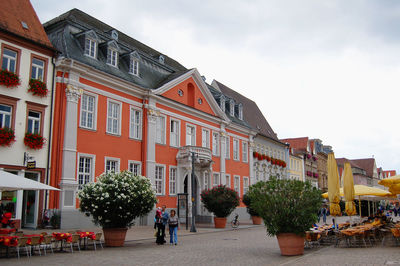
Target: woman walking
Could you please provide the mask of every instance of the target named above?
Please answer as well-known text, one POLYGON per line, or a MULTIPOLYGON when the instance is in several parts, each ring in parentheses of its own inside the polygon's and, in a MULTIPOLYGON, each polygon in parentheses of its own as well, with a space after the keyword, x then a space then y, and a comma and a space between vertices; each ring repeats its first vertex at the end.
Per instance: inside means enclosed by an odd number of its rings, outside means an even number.
POLYGON ((174 245, 173 244, 177 245, 177 232, 179 224, 179 220, 174 209, 170 211, 170 215, 168 221, 168 222, 170 237, 170 245, 174 245))
POLYGON ((154 218, 155 223, 154 227, 157 231, 156 232, 156 241, 157 245, 163 245, 164 243, 164 237, 162 233, 162 227, 163 225, 161 208, 158 207, 156 211, 155 220, 154 218))

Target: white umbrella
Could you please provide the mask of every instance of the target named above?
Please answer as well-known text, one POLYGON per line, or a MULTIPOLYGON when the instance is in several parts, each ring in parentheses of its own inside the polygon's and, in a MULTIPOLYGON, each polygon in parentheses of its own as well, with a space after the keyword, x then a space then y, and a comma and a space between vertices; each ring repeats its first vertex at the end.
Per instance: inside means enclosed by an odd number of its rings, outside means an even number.
POLYGON ((0 191, 4 191, 25 190, 55 190, 59 191, 59 189, 30 179, 26 178, 13 174, 0 170, 0 191))

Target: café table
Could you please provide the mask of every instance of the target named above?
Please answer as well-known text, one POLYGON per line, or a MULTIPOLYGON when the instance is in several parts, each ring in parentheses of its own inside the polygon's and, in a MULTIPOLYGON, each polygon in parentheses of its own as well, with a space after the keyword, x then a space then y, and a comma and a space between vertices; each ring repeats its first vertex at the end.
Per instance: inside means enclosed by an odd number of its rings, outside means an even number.
POLYGON ((60 251, 63 251, 63 247, 65 242, 67 241, 71 241, 72 239, 72 235, 71 233, 55 232, 54 231, 53 236, 56 240, 60 242, 61 246, 60 251))
POLYGON ((9 248, 12 247, 16 246, 18 243, 18 238, 17 236, 1 235, 0 236, 0 245, 6 247, 6 253, 7 259, 9 256, 9 248))
POLYGON ((84 232, 80 231, 82 232, 77 232, 77 234, 79 234, 81 240, 83 239, 84 244, 84 248, 83 249, 87 250, 87 240, 90 239, 95 240, 96 238, 96 236, 94 232, 84 232))

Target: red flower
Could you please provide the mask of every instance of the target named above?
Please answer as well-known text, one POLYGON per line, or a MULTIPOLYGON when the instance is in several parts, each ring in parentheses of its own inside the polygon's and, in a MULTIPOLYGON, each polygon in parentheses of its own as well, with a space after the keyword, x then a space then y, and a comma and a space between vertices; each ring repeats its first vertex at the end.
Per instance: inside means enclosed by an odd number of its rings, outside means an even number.
POLYGON ((37 95, 41 97, 43 97, 47 96, 47 93, 48 91, 45 83, 40 80, 36 79, 30 79, 29 84, 29 86, 28 91, 33 93, 33 95, 37 95))
POLYGON ((42 136, 38 134, 26 133, 24 139, 24 144, 28 147, 32 149, 41 149, 45 143, 46 139, 42 137, 42 136))
POLYGON ((271 157, 267 156, 266 155, 266 159, 269 163, 271 161, 271 157))
POLYGON ((10 71, 6 70, 2 69, 4 70, 0 70, 0 85, 3 85, 11 88, 20 85, 20 80, 18 75, 10 71))
POLYGON ((5 128, 0 128, 0 146, 10 146, 15 140, 15 136, 14 132, 11 128, 3 127, 5 128))

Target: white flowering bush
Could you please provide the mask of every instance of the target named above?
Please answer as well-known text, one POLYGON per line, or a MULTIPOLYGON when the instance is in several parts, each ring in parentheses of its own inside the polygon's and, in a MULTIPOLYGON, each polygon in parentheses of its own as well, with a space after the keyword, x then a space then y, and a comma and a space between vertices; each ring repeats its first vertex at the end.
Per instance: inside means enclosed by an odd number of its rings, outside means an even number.
POLYGON ((80 201, 80 211, 89 216, 92 215, 94 223, 105 228, 126 228, 132 226, 135 218, 145 215, 152 210, 157 200, 155 193, 148 178, 141 176, 136 176, 132 173, 128 171, 124 171, 119 173, 106 173, 100 176, 96 183, 89 183, 83 186, 83 188, 78 194, 80 201))

